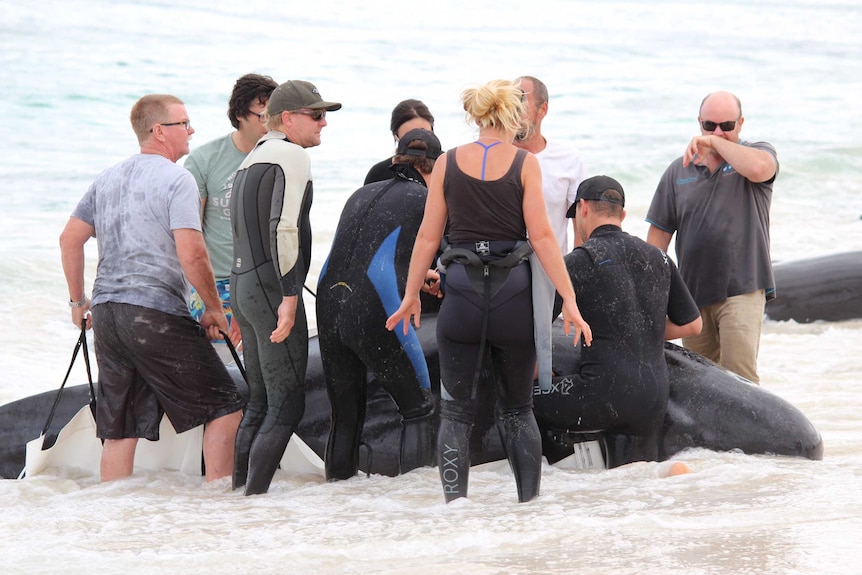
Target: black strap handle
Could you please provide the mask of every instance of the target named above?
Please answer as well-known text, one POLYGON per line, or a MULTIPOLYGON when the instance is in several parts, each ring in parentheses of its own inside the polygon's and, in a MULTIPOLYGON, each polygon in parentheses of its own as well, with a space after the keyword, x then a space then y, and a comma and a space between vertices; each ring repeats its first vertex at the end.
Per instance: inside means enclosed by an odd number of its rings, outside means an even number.
POLYGON ((83 317, 81 327, 81 332, 74 349, 70 363, 65 376, 56 396, 50 412, 41 433, 43 437, 43 444, 42 449, 45 449, 45 443, 47 440, 47 432, 52 422, 58 405, 76 359, 79 351, 83 348, 85 365, 88 378, 90 393, 90 406, 95 418, 96 399, 91 372, 86 336, 87 317, 83 317))
POLYGON ((244 367, 242 362, 237 352, 235 347, 231 341, 228 334, 220 329, 219 332, 222 336, 225 341, 232 356, 244 380, 248 383, 248 381, 244 367))

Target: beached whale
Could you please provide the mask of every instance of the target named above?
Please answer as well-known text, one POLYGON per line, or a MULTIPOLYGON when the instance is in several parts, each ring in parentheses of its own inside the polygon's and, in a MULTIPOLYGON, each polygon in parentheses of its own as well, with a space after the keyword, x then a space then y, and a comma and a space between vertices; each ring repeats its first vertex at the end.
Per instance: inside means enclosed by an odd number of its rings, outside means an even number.
MULTIPOLYGON (((672 344, 666 344, 665 352, 670 380, 670 394, 665 424, 659 439, 659 458, 664 460, 685 449, 697 447, 720 451, 739 450, 748 454, 769 454, 822 459, 823 444, 819 433, 805 416, 791 404, 774 394, 724 370, 699 356, 672 344)), ((400 418, 394 403, 369 373, 369 400, 360 455, 362 471, 387 475, 397 475, 401 432, 400 418)), ((50 391, 23 399, 0 407, 0 477, 17 478, 25 463, 25 444, 39 436, 58 392, 50 391)), ((323 456, 328 435, 330 412, 317 339, 310 338, 306 391, 306 409, 297 433, 319 456, 323 456)), ((505 459, 505 452, 489 408, 477 419, 472 440, 472 462, 476 464, 505 459)), ((46 436, 50 439, 90 400, 87 384, 65 388, 46 436)), ((575 373, 579 361, 579 351, 563 333, 560 325, 556 325, 554 341, 554 372, 575 373)), ((436 316, 422 316, 422 326, 417 332, 428 362, 432 382, 439 382, 435 332, 436 316)), ((543 429, 543 445, 546 457, 553 463, 573 453, 577 437, 543 429)), ((614 461, 637 461, 643 458, 635 451, 611 454, 614 461)), ((233 366, 232 371, 241 388, 246 389, 238 370, 233 366)), ((489 393, 480 399, 487 405, 494 401, 489 393)), ((616 449, 613 444, 604 449, 616 449)))
POLYGON ((806 259, 777 263, 773 266, 777 293, 777 297, 766 304, 766 316, 772 320, 794 320, 800 323, 807 323, 819 320, 834 321, 862 318, 862 250, 806 259))

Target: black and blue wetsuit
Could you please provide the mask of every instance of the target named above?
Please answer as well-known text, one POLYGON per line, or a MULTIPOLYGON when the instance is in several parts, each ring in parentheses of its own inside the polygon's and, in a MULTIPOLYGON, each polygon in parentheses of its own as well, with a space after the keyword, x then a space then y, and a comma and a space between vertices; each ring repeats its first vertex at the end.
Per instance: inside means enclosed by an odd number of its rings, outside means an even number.
POLYGON ((246 495, 266 493, 289 440, 304 413, 304 394, 308 349, 308 331, 302 292, 311 255, 311 235, 309 212, 312 200, 312 183, 309 157, 303 148, 290 142, 280 132, 270 131, 258 144, 241 165, 236 177, 231 200, 231 220, 234 242, 234 264, 231 273, 231 291, 234 316, 239 323, 243 337, 244 357, 249 389, 249 399, 237 435, 233 487, 245 486, 246 495), (297 296, 296 320, 289 335, 282 343, 271 343, 270 336, 277 324, 277 310, 284 296, 297 296))
MULTIPOLYGON (((365 418, 367 373, 371 371, 395 402, 403 419, 401 473, 433 462, 433 453, 429 414, 434 406, 429 395, 431 384, 424 354, 412 325, 406 337, 401 330, 388 331, 385 327, 386 318, 400 306, 415 238, 422 220, 427 192, 424 180, 418 172, 405 164, 396 166, 395 178, 362 187, 349 198, 343 210, 329 256, 322 270, 318 286, 316 303, 320 350, 332 412, 331 428, 325 456, 326 479, 347 479, 357 473, 361 434, 365 418)), ((437 302, 423 299, 423 311, 433 311, 437 302)))
MULTIPOLYGON (((658 441, 656 435, 662 427, 668 399, 669 385, 664 348, 666 317, 676 325, 685 325, 699 317, 699 311, 672 260, 662 251, 612 225, 604 225, 595 229, 588 240, 564 257, 583 317, 591 327, 594 338, 590 347, 582 346, 579 372, 558 378, 550 391, 535 390, 534 405, 537 420, 542 429, 573 432, 604 431, 612 441, 637 441, 652 460, 657 460, 658 441)), ((628 451, 625 445, 617 445, 611 452, 609 468, 628 461, 614 461, 613 454, 628 451)))

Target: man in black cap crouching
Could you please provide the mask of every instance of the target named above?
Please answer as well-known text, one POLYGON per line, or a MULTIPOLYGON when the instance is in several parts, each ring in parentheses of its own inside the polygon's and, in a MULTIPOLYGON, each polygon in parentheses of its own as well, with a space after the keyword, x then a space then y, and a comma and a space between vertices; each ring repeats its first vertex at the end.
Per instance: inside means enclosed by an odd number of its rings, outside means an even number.
POLYGON ((608 443, 607 466, 614 467, 635 460, 658 460, 657 434, 661 428, 668 400, 669 384, 663 341, 699 333, 701 326, 700 314, 675 265, 664 252, 622 231, 621 223, 625 216, 625 197, 622 185, 608 176, 595 176, 582 182, 566 217, 575 218, 576 248, 564 257, 584 318, 593 329, 592 347, 581 346, 580 369, 546 392, 537 389, 534 399, 534 410, 540 429, 567 432, 603 431, 608 443))

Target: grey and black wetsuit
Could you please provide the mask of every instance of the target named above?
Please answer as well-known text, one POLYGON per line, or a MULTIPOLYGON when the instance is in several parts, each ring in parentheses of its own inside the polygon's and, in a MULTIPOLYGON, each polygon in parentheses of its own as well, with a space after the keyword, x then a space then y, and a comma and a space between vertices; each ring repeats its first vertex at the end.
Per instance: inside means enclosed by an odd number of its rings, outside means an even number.
POLYGON ((233 488, 245 485, 247 495, 266 492, 289 440, 304 413, 304 390, 308 351, 308 332, 302 292, 311 256, 311 235, 309 212, 312 200, 312 181, 309 157, 303 148, 288 141, 283 133, 270 131, 257 145, 241 165, 236 177, 231 200, 231 220, 234 242, 234 264, 231 273, 231 290, 234 313, 242 330, 245 363, 250 395, 237 435, 233 488), (270 342, 270 336, 277 324, 277 310, 284 296, 297 296, 296 320, 288 338, 279 344, 270 342))
MULTIPOLYGON (((577 296, 582 316, 591 325, 593 340, 591 347, 581 346, 580 372, 557 378, 551 390, 546 393, 536 389, 533 406, 541 429, 581 432, 604 430, 614 440, 639 441, 643 450, 655 460, 658 455, 657 433, 661 429, 668 399, 669 384, 663 344, 667 317, 676 325, 685 325, 699 317, 699 311, 672 260, 662 251, 612 225, 597 227, 589 239, 564 257, 577 296)), ((609 467, 628 462, 620 459, 622 453, 611 453, 609 467)))
MULTIPOLYGON (((401 473, 433 462, 428 416, 433 406, 428 394, 431 384, 424 353, 412 326, 406 336, 400 328, 390 332, 385 327, 386 319, 400 306, 414 242, 423 217, 427 191, 422 175, 405 164, 396 166, 397 177, 361 187, 348 199, 342 212, 330 253, 322 270, 318 286, 316 303, 320 350, 332 412, 331 428, 326 450, 325 465, 327 479, 347 479, 357 473, 360 441, 365 417, 367 372, 371 371, 395 402, 404 421, 401 461, 401 473)), ((433 311, 437 306, 435 298, 431 301, 423 299, 423 311, 433 311)))

